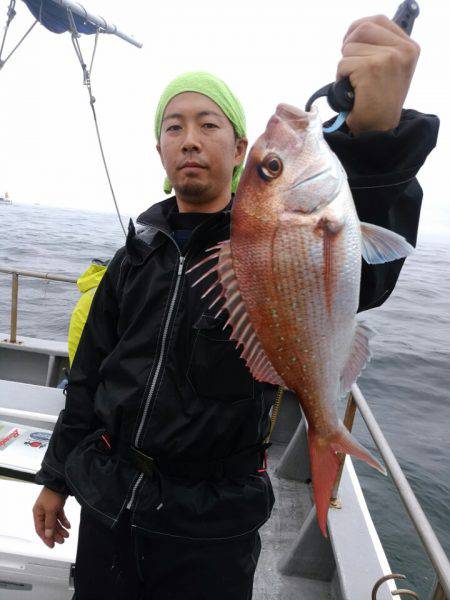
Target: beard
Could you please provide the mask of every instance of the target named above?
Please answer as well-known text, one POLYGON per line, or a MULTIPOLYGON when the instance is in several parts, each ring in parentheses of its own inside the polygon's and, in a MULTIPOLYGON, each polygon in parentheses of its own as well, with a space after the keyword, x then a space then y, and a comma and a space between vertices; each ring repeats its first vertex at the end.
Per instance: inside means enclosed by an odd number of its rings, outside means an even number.
POLYGON ((189 182, 178 186, 174 186, 175 192, 181 195, 186 201, 191 202, 195 204, 200 204, 209 201, 209 196, 208 192, 211 187, 207 184, 196 182, 189 182))

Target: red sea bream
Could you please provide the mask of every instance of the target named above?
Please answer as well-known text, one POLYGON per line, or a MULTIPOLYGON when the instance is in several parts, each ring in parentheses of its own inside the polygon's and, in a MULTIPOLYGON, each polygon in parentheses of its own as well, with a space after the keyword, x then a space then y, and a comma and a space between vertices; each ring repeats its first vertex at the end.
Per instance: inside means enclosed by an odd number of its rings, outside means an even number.
POLYGON ((217 281, 207 289, 202 297, 215 292, 216 296, 212 304, 229 313, 228 322, 233 329, 229 337, 244 347, 241 355, 255 378, 292 389, 298 397, 307 421, 313 488, 319 526, 326 537, 326 521, 330 497, 339 467, 338 452, 353 454, 384 473, 383 467, 345 428, 337 416, 336 405, 338 397, 349 389, 370 357, 369 340, 373 331, 356 319, 361 275, 361 255, 368 263, 381 263, 406 256, 414 249, 404 238, 383 228, 359 221, 344 169, 324 139, 317 109, 308 112, 280 103, 267 126, 250 151, 232 207, 230 238, 209 249, 208 256, 188 271, 205 262, 212 261, 208 273, 217 273, 217 281))

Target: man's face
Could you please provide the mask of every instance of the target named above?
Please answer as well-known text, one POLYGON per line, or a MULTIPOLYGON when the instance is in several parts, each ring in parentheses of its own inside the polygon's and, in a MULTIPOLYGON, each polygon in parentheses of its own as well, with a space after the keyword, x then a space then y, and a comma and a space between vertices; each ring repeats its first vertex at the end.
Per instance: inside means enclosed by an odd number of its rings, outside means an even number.
POLYGON ((244 160, 247 143, 246 138, 236 140, 233 127, 219 106, 207 96, 194 92, 184 92, 174 97, 168 104, 164 112, 159 143, 157 148, 168 177, 176 193, 180 194, 191 202, 200 204, 220 195, 227 189, 231 192, 231 181, 234 167, 244 160))

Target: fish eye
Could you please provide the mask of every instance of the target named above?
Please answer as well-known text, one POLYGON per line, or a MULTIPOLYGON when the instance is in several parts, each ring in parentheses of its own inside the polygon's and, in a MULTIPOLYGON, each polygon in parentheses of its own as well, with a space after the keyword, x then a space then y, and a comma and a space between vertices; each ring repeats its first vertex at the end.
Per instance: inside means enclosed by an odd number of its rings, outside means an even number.
POLYGON ((262 179, 266 181, 272 180, 278 177, 281 173, 283 169, 283 164, 279 156, 275 154, 271 153, 266 156, 261 163, 257 167, 258 172, 262 179))

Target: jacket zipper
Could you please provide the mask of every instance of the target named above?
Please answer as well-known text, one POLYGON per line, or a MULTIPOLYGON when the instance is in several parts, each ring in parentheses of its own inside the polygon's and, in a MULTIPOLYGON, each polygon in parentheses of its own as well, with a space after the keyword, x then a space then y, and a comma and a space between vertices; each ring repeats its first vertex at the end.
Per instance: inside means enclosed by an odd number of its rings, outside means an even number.
MULTIPOLYGON (((166 346, 168 333, 173 313, 177 298, 183 271, 184 262, 187 254, 183 257, 180 253, 177 277, 175 287, 170 304, 166 321, 164 327, 161 348, 156 369, 153 378, 152 383, 150 387, 141 421, 135 438, 135 447, 138 447, 139 440, 145 421, 150 404, 157 382, 162 365, 166 346)), ((145 474, 141 472, 134 485, 130 499, 126 507, 127 509, 131 509, 137 490, 145 474)))

